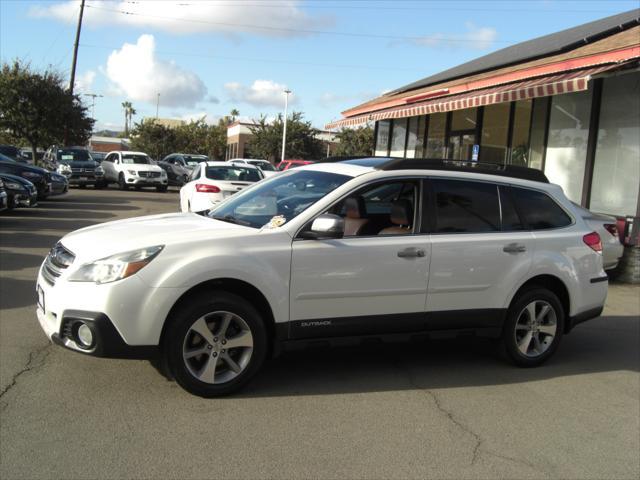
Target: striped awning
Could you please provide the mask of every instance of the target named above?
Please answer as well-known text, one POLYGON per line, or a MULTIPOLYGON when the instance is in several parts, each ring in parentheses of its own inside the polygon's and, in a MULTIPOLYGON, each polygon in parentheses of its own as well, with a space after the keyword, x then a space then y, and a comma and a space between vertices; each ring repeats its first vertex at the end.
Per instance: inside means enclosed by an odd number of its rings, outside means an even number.
POLYGON ((355 126, 367 122, 424 115, 440 112, 445 112, 494 104, 587 90, 589 81, 593 75, 609 70, 620 67, 620 64, 609 64, 531 79, 494 86, 449 96, 445 96, 347 118, 326 124, 325 129, 355 126))

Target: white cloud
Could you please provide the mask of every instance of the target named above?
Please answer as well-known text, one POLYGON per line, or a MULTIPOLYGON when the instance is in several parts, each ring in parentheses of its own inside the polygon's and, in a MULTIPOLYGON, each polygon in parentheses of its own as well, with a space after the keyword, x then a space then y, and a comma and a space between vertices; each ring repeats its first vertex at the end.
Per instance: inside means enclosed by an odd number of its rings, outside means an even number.
POLYGON ((144 101, 156 104, 157 94, 160 93, 160 105, 164 107, 170 106, 194 107, 196 103, 204 99, 207 93, 207 89, 201 79, 194 73, 184 70, 173 62, 169 62, 157 59, 155 55, 155 41, 152 35, 147 34, 140 36, 136 44, 125 43, 121 49, 112 52, 108 58, 106 72, 108 78, 117 89, 130 100, 144 101))
POLYGON ((79 76, 76 76, 74 84, 74 91, 77 93, 91 93, 92 86, 96 76, 96 72, 91 70, 90 70, 79 76))
MULTIPOLYGON (((225 83, 224 87, 232 101, 247 103, 254 106, 261 107, 267 106, 276 107, 283 107, 285 98, 283 92, 287 89, 286 85, 277 83, 270 80, 255 80, 251 86, 246 86, 236 82, 225 83)), ((297 100, 296 94, 289 94, 289 104, 294 104, 297 100)))
MULTIPOLYGON (((259 35, 284 37, 309 35, 302 32, 295 32, 290 29, 311 29, 333 25, 334 21, 332 16, 310 16, 300 9, 301 2, 297 0, 285 0, 278 2, 277 8, 266 4, 262 7, 259 2, 244 3, 230 0, 221 3, 198 1, 191 2, 158 0, 136 1, 116 1, 94 0, 87 4, 84 14, 84 23, 95 26, 124 25, 147 29, 159 29, 172 33, 185 34, 205 32, 218 32, 232 34, 247 32, 259 35)), ((75 23, 81 0, 69 0, 44 6, 35 6, 30 9, 29 14, 35 17, 54 18, 69 23, 75 23)))
POLYGON ((471 22, 466 22, 465 25, 467 32, 461 35, 452 35, 441 33, 436 33, 428 35, 413 40, 410 42, 418 46, 435 47, 440 48, 444 46, 450 49, 469 48, 479 50, 483 50, 491 48, 497 38, 497 32, 494 28, 488 27, 479 27, 471 22))

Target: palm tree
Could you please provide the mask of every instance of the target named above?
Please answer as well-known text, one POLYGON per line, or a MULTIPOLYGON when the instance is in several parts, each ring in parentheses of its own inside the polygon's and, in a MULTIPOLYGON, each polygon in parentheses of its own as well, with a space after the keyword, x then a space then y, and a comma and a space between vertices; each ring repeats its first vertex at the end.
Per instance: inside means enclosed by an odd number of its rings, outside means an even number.
POLYGON ((129 130, 131 130, 132 124, 132 117, 137 114, 137 111, 131 105, 129 108, 129 130))
POLYGON ((125 118, 125 137, 128 137, 129 125, 129 120, 128 122, 129 116, 129 110, 132 106, 131 102, 126 101, 121 104, 124 110, 125 118))
POLYGON ((238 117, 240 113, 236 108, 235 110, 235 108, 230 111, 231 119, 232 124, 234 121, 235 123, 236 117, 238 117))

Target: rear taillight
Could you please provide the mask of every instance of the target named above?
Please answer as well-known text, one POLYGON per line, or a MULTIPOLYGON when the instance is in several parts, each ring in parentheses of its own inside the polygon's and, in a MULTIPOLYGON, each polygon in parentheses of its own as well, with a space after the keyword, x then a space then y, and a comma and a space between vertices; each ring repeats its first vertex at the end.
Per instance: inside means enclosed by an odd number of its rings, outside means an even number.
POLYGON ((618 229, 616 224, 603 224, 603 226, 611 235, 617 239, 619 238, 619 236, 618 229))
POLYGON ((197 192, 206 193, 218 193, 221 191, 219 187, 213 185, 203 184, 196 184, 196 190, 197 192))
POLYGON ((591 233, 584 235, 583 238, 584 243, 596 252, 601 253, 603 249, 601 239, 598 233, 592 231, 591 233))

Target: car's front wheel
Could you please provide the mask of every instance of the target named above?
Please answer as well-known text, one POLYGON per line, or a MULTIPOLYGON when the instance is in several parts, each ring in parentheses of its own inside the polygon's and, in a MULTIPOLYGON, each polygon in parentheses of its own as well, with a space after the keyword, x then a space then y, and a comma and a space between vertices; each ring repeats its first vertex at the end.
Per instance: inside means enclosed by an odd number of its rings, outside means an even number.
POLYGON ((125 179, 124 174, 120 173, 119 177, 118 178, 118 183, 120 190, 127 190, 128 188, 128 186, 125 179))
POLYGON ((186 390, 193 394, 204 397, 214 397, 233 393, 245 385, 264 363, 268 351, 267 333, 263 320, 258 312, 242 298, 227 292, 220 292, 186 303, 176 312, 166 333, 164 349, 169 368, 177 382, 186 390))
POLYGON ((506 354, 516 365, 524 367, 535 367, 546 361, 557 349, 564 331, 565 314, 561 302, 555 294, 546 288, 534 287, 521 292, 513 301, 509 309, 503 332, 502 341, 506 354))

